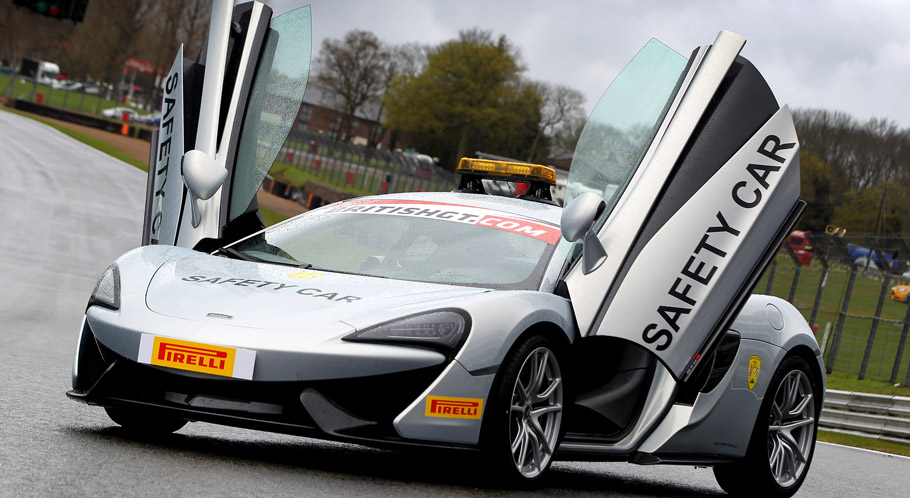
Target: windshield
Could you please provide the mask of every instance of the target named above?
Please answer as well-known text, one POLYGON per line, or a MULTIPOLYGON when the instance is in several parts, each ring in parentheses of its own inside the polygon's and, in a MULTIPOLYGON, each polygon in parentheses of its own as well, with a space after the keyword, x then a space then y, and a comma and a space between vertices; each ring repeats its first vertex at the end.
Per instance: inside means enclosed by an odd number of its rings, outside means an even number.
POLYGON ((631 179, 656 133, 673 99, 687 63, 686 58, 657 40, 652 39, 627 65, 604 93, 584 126, 575 150, 568 179, 565 203, 584 192, 593 192, 603 197, 607 206, 596 228, 602 225, 631 179))
POLYGON ((389 200, 351 201, 316 211, 281 224, 235 244, 230 247, 253 259, 308 268, 414 281, 473 286, 487 288, 536 290, 559 236, 559 227, 511 214, 468 206, 418 201, 389 200))

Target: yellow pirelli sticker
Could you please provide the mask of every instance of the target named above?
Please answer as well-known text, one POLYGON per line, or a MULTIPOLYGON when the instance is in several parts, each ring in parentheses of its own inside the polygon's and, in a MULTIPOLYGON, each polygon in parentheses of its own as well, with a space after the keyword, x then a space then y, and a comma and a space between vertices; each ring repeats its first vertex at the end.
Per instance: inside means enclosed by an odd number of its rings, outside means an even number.
POLYGON ((255 360, 255 351, 186 341, 144 334, 141 336, 138 362, 159 366, 228 377, 251 379, 255 360))
POLYGON ((483 404, 483 399, 433 396, 427 396, 426 401, 425 416, 432 417, 464 419, 481 419, 483 404))

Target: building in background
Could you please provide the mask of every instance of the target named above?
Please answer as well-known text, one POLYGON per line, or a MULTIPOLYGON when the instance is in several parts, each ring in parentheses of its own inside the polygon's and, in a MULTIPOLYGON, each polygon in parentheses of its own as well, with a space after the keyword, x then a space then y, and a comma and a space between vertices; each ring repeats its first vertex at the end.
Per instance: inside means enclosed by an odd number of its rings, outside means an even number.
MULTIPOLYGON (((323 134, 332 139, 337 140, 341 138, 343 134, 342 128, 344 114, 333 109, 329 103, 331 99, 315 85, 309 85, 304 96, 303 103, 299 109, 294 128, 299 131, 323 134)), ((389 134, 374 117, 379 114, 377 105, 368 104, 366 112, 359 112, 354 115, 351 124, 351 143, 356 145, 367 146, 372 138, 379 148, 389 148, 389 134)))

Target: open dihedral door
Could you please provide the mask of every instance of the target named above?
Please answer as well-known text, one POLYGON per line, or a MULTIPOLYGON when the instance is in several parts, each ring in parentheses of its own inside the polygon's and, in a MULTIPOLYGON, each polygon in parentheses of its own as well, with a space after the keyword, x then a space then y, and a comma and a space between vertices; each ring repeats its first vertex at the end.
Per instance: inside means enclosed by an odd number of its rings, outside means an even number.
MULTIPOLYGON (((733 33, 721 32, 712 46, 698 48, 688 60, 654 39, 644 47, 609 87, 586 124, 577 147, 570 172, 566 202, 583 192, 594 191, 603 197, 607 205, 594 228, 608 255, 601 265, 586 275, 582 264, 575 265, 565 279, 582 335, 620 336, 654 353, 676 379, 685 380, 736 316, 759 275, 806 204, 799 199, 798 141, 788 107, 780 107, 763 78, 750 62, 738 55, 746 40, 733 33)), ((572 250, 563 239, 564 250, 572 250)))
POLYGON ((209 35, 198 61, 184 60, 182 46, 164 81, 161 124, 152 141, 142 244, 168 244, 192 248, 205 238, 211 244, 222 245, 252 233, 263 226, 256 199, 256 193, 280 150, 296 118, 306 86, 311 52, 311 20, 308 6, 272 18, 272 9, 257 1, 234 6, 232 0, 214 0, 209 35))

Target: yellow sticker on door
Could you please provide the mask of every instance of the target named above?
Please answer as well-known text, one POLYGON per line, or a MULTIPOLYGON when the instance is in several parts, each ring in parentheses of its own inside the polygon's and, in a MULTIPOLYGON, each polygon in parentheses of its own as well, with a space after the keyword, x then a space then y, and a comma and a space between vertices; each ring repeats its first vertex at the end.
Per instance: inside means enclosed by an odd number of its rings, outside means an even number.
POLYGON ((761 360, 758 356, 751 356, 749 360, 748 373, 748 387, 751 391, 757 383, 758 377, 760 372, 761 360))

